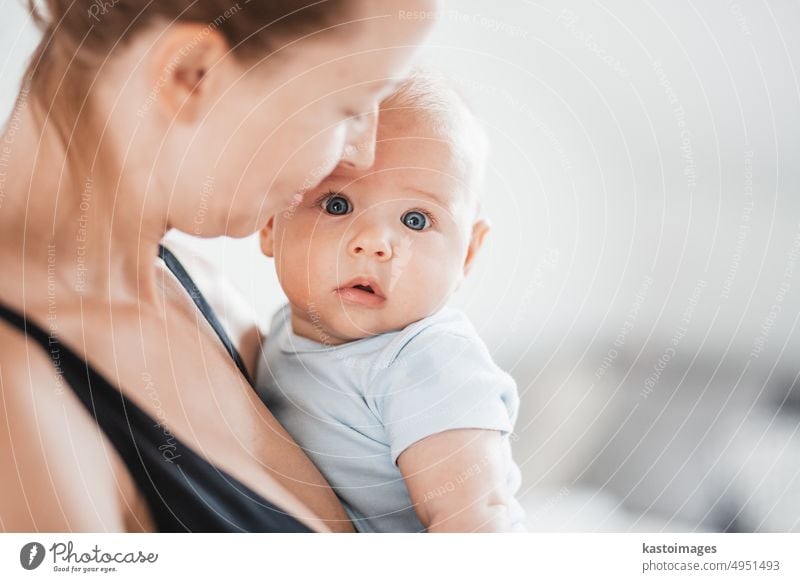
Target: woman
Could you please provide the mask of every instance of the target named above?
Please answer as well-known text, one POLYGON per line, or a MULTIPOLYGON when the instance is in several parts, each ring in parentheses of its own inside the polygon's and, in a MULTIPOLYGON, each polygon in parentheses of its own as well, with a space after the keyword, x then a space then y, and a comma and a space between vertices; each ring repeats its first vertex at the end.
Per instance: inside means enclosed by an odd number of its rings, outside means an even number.
POLYGON ((339 502, 316 469, 255 396, 234 346, 173 255, 159 245, 170 228, 199 236, 243 236, 257 231, 274 211, 289 206, 342 161, 361 168, 372 164, 377 106, 407 70, 416 47, 428 32, 426 21, 404 18, 404 14, 435 8, 427 0, 352 0, 260 2, 116 0, 112 2, 47 0, 47 16, 35 14, 46 30, 2 139, 6 171, 0 186, 0 391, 0 528, 8 531, 348 531, 352 528, 339 502))

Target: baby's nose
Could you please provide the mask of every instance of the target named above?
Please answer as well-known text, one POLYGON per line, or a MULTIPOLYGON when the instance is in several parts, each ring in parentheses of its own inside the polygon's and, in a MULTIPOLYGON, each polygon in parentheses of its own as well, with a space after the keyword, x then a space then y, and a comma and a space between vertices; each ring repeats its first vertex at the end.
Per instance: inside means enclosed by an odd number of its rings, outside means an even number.
POLYGON ((392 256, 392 250, 390 242, 387 235, 376 228, 367 228, 361 230, 350 242, 348 248, 351 255, 356 256, 366 256, 382 261, 389 260, 392 256))

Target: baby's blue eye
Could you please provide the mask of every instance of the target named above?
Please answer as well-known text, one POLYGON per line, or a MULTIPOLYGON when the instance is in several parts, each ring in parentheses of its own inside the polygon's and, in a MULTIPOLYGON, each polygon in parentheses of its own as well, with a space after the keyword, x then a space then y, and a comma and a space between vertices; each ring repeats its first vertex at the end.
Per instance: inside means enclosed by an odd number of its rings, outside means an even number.
POLYGON ((340 195, 332 195, 327 198, 324 203, 324 208, 330 215, 345 215, 352 211, 351 205, 348 199, 340 195))
POLYGON ((403 215, 401 219, 404 225, 413 230, 424 230, 428 224, 428 217, 424 213, 417 211, 409 211, 403 215))

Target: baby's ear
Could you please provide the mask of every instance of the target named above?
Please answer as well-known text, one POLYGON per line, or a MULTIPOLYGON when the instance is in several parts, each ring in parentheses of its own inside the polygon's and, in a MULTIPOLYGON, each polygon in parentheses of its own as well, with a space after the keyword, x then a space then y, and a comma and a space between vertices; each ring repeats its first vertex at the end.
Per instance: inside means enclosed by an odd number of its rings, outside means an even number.
POLYGON ((474 261, 474 260, 483 244, 486 235, 490 229, 489 223, 483 219, 479 219, 473 224, 471 237, 464 265, 464 275, 467 275, 474 261))
POLYGON ((274 220, 275 218, 273 214, 269 219, 266 225, 260 232, 260 246, 264 255, 268 257, 274 257, 274 220))

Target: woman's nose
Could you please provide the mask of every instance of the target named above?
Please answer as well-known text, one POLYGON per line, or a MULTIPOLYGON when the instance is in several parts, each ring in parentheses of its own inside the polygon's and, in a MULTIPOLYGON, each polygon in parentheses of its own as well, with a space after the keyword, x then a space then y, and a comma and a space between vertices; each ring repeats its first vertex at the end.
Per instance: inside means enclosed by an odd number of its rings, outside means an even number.
POLYGON ((374 164, 378 113, 378 105, 373 110, 365 113, 352 121, 348 126, 348 132, 342 157, 342 162, 358 170, 367 170, 374 164))
POLYGON ((392 258, 393 253, 391 244, 387 233, 373 225, 362 228, 349 242, 348 249, 349 253, 355 257, 361 256, 375 259, 381 262, 387 261, 392 258))

